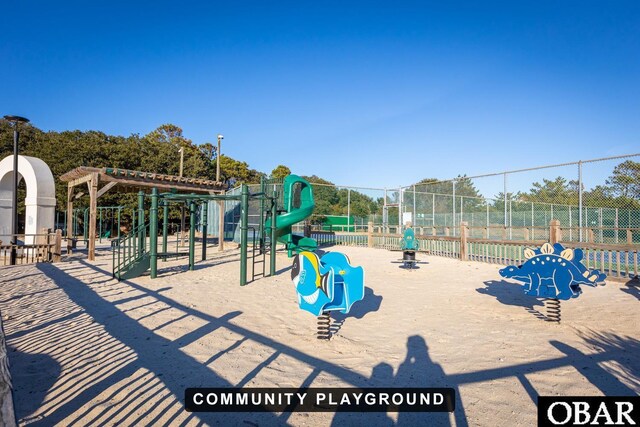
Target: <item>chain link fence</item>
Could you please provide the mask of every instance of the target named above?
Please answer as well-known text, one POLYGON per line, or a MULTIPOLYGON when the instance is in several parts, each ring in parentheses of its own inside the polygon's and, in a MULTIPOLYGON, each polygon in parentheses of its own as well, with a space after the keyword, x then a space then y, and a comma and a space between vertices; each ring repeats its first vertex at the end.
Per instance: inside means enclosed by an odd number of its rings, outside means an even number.
MULTIPOLYGON (((498 240, 548 240, 549 223, 553 218, 560 221, 563 241, 621 244, 640 243, 640 154, 622 156, 589 160, 467 177, 463 176, 445 181, 427 181, 400 188, 371 188, 333 185, 311 181, 316 207, 310 221, 314 224, 328 223, 328 217, 341 218, 340 225, 333 225, 333 231, 366 231, 369 220, 389 233, 399 232, 407 221, 420 229, 421 234, 441 236, 459 236, 461 221, 468 224, 470 237, 498 240)), ((225 202, 226 238, 239 237, 239 202, 225 202)), ((258 228, 260 221, 260 207, 258 201, 251 201, 248 226, 258 228)), ((209 234, 217 236, 217 203, 211 203, 209 207, 209 234)), ((282 208, 282 184, 271 184, 267 189, 269 196, 274 189, 279 193, 279 204, 282 208)), ((260 192, 260 185, 249 185, 250 193, 260 192)), ((230 192, 239 194, 239 187, 230 192)), ((301 225, 294 231, 302 231, 301 225)))

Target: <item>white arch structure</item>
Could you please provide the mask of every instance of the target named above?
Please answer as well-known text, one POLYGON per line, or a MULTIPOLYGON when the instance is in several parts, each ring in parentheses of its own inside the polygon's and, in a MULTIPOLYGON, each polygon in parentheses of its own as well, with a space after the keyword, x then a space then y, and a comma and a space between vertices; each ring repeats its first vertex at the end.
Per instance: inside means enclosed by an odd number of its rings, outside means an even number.
MULTIPOLYGON (((25 244, 36 244, 35 234, 43 233, 43 229, 53 229, 56 203, 55 194, 55 183, 53 175, 47 164, 39 158, 18 155, 18 168, 19 180, 25 179, 27 193, 25 200, 26 211, 25 224, 25 244)), ((9 244, 11 237, 12 216, 13 168, 13 154, 0 161, 0 240, 5 244, 9 244)))

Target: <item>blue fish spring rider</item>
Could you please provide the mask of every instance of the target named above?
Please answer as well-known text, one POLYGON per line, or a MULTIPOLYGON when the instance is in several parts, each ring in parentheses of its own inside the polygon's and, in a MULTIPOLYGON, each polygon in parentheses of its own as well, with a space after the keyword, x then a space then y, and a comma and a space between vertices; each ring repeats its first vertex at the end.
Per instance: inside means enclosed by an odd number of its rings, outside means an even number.
POLYGON ((331 336, 330 327, 332 311, 338 311, 344 314, 348 313, 354 303, 363 299, 364 295, 364 268, 352 266, 348 258, 345 254, 337 252, 330 252, 320 257, 312 252, 304 251, 296 255, 293 262, 291 273, 291 278, 295 286, 299 308, 312 314, 318 318, 318 327, 317 338, 329 340, 331 336))
POLYGON ((561 317, 560 301, 576 298, 582 293, 581 285, 594 287, 600 284, 604 284, 606 278, 605 274, 596 269, 590 271, 582 262, 584 255, 582 249, 577 249, 566 248, 559 243, 552 244, 546 243, 538 249, 525 248, 524 252, 525 262, 519 266, 513 265, 503 268, 499 272, 502 277, 511 278, 524 283, 523 290, 526 295, 545 298, 548 321, 559 322, 561 317))

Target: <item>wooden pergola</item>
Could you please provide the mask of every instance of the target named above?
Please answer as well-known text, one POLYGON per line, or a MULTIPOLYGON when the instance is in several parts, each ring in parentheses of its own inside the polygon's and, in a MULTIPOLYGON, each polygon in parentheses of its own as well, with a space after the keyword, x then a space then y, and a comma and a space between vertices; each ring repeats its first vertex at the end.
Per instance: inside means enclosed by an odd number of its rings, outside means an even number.
MULTIPOLYGON (((59 180, 68 183, 67 204, 67 224, 72 224, 73 218, 73 204, 75 187, 87 183, 90 199, 90 206, 88 242, 88 260, 95 260, 96 223, 97 217, 97 202, 100 197, 116 186, 121 191, 129 192, 155 188, 161 190, 179 193, 214 194, 223 194, 226 188, 224 183, 212 180, 184 177, 116 168, 100 168, 80 166, 62 175, 59 180)), ((67 227, 68 250, 70 250, 72 242, 72 227, 67 227)), ((224 223, 224 210, 221 208, 221 228, 224 223)))

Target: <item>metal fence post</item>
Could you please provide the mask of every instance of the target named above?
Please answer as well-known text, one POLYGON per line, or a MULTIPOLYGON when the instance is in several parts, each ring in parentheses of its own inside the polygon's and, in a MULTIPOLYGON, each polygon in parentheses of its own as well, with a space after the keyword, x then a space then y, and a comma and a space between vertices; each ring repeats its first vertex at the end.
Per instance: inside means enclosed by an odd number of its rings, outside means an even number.
POLYGON ((579 207, 578 205, 579 211, 579 241, 583 243, 583 194, 582 171, 582 161, 578 161, 578 187, 579 207))

